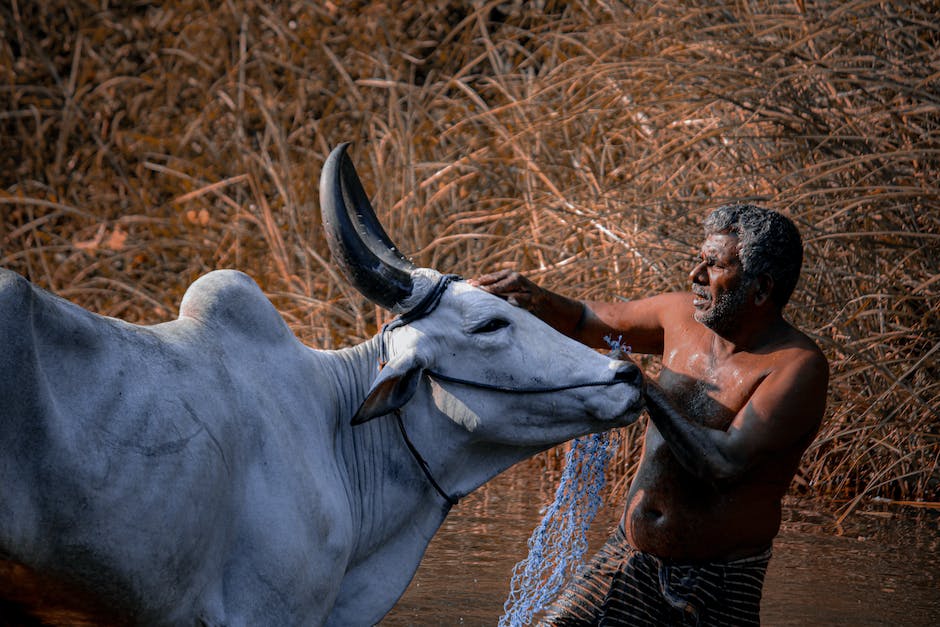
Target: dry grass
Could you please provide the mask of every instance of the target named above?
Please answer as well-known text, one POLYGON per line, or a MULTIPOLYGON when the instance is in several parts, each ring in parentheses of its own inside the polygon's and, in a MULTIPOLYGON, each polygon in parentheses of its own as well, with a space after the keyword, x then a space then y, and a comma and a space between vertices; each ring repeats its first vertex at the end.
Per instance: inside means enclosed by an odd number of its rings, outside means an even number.
MULTIPOLYGON (((253 274, 303 339, 322 348, 350 344, 371 335, 382 315, 341 282, 331 267, 318 222, 316 183, 322 162, 332 145, 352 139, 354 159, 389 233, 418 263, 470 275, 509 264, 530 272, 543 284, 577 297, 615 298, 684 288, 704 214, 723 201, 759 201, 793 216, 805 236, 807 261, 789 315, 822 345, 833 365, 829 415, 794 490, 827 497, 845 515, 865 497, 934 502, 940 500, 938 469, 940 226, 940 17, 933 2, 725 2, 530 2, 347 3, 173 0, 163 3, 14 0, 0 8, 0 263, 93 310, 145 323, 171 317, 187 284, 211 268, 235 267, 253 274)), ((637 459, 635 430, 626 433, 625 458, 637 459)))

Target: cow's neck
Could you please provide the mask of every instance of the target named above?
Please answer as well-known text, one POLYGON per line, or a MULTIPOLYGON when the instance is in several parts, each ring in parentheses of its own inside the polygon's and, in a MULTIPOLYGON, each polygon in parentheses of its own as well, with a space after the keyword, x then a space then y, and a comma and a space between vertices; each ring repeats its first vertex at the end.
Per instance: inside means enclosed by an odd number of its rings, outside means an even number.
MULTIPOLYGON (((397 600, 410 582, 431 539, 445 519, 451 506, 434 488, 407 447, 393 415, 377 418, 360 426, 350 427, 348 421, 364 398, 376 374, 380 350, 379 337, 343 353, 349 373, 349 397, 341 404, 344 408, 337 427, 340 433, 341 459, 345 460, 356 544, 331 623, 378 621, 397 600), (370 615, 362 603, 365 598, 376 598, 375 615, 370 615)), ((457 498, 466 495, 509 466, 537 451, 476 441, 464 427, 453 422, 436 407, 429 392, 431 383, 425 378, 416 395, 402 410, 402 418, 408 435, 444 491, 457 498)))
POLYGON ((429 485, 404 443, 394 416, 380 417, 362 425, 350 426, 350 419, 362 402, 378 371, 381 338, 377 337, 358 346, 335 353, 340 363, 332 371, 340 374, 338 388, 344 391, 337 419, 337 457, 344 463, 354 545, 340 593, 329 624, 364 624, 378 621, 392 606, 408 585, 430 540, 446 516, 450 506, 429 485))

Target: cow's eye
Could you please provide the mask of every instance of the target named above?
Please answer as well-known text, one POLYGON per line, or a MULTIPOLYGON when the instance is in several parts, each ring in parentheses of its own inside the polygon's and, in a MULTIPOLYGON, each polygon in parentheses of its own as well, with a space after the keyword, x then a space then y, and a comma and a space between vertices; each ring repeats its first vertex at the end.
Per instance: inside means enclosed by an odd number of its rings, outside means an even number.
POLYGON ((472 329, 471 333, 478 334, 492 333, 506 327, 510 324, 507 320, 500 318, 493 318, 472 329))

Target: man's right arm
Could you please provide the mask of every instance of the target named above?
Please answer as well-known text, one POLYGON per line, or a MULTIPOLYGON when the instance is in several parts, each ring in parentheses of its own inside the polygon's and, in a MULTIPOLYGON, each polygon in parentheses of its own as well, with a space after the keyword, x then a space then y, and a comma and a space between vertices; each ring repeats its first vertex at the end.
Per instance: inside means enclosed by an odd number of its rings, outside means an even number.
POLYGON ((518 272, 505 270, 472 279, 471 283, 507 300, 511 304, 526 309, 559 331, 589 346, 596 348, 610 348, 607 338, 614 340, 621 339, 622 343, 630 346, 634 353, 661 354, 663 343, 662 317, 665 310, 674 305, 671 301, 684 295, 670 294, 632 301, 612 302, 574 300, 538 286, 518 272))
POLYGON ((583 303, 540 287, 518 272, 508 270, 504 270, 471 279, 470 283, 506 300, 511 304, 529 311, 557 330, 573 338, 583 341, 579 336, 585 321, 588 311, 583 303))

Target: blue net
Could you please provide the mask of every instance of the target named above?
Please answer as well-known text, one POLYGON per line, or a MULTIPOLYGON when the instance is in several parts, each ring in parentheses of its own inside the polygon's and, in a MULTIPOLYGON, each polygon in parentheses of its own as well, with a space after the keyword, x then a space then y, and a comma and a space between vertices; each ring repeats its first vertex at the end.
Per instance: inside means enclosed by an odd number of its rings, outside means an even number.
POLYGON ((587 532, 601 503, 607 463, 617 448, 617 439, 608 431, 573 440, 566 456, 566 464, 552 503, 528 541, 529 555, 515 566, 503 615, 498 623, 500 627, 521 627, 530 624, 534 615, 541 610, 558 594, 570 575, 574 575, 584 562, 584 555, 588 547, 587 532))
MULTIPOLYGON (((565 467, 556 490, 554 501, 547 509, 541 521, 528 540, 529 555, 514 567, 509 596, 504 605, 504 614, 498 623, 499 627, 522 627, 531 624, 533 616, 542 610, 559 593, 566 582, 584 563, 584 555, 588 547, 587 532, 601 504, 607 464, 617 449, 618 441, 614 433, 604 432, 573 440, 567 453, 565 467)), ((608 336, 603 339, 610 345, 610 358, 621 358, 630 352, 630 347, 623 344, 621 336, 614 340, 608 336)))

